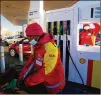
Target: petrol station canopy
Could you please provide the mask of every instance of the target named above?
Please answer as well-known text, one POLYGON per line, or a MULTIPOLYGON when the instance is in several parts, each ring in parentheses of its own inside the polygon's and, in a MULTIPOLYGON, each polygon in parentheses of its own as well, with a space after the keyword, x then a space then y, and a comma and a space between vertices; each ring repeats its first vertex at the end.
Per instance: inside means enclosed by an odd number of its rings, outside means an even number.
MULTIPOLYGON (((3 0, 1 3, 1 14, 8 20, 13 24, 16 25, 22 25, 27 23, 28 15, 28 13, 30 5, 30 1, 26 0, 28 1, 24 1, 16 0, 18 1, 13 0, 11 1, 9 0, 5 1, 3 0)), ((68 1, 70 0, 67 1, 66 0, 64 1, 60 1, 56 0, 58 1, 50 0, 52 1, 48 0, 50 1, 46 0, 48 1, 45 0, 44 3, 44 10, 47 11, 56 9, 70 7, 71 6, 79 0, 71 1, 73 0, 68 1)))

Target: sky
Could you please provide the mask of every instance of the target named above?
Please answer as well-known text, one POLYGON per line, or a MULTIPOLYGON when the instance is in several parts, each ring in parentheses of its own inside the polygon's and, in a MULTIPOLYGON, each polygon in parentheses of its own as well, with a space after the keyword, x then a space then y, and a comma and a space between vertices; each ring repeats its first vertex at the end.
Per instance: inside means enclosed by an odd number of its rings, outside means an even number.
POLYGON ((1 19, 1 28, 6 29, 9 31, 14 32, 18 31, 22 31, 22 26, 15 26, 2 15, 0 15, 1 19))

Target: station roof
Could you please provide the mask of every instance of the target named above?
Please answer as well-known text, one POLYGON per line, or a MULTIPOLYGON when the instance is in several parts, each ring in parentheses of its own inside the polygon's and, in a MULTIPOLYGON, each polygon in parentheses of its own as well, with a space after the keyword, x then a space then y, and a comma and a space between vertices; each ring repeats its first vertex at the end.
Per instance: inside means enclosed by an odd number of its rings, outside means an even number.
MULTIPOLYGON (((22 0, 24 1, 18 0, 8 0, 6 1, 2 0, 1 5, 1 14, 13 24, 16 25, 22 25, 27 23, 28 15, 29 8, 30 4, 30 1, 26 0, 28 1, 24 0, 26 1, 22 0)), ((76 1, 72 0, 68 0, 62 1, 58 0, 60 1, 56 0, 57 1, 51 0, 52 1, 48 0, 45 0, 44 3, 44 10, 47 11, 56 9, 70 7, 71 6, 79 0, 74 0, 76 1)))

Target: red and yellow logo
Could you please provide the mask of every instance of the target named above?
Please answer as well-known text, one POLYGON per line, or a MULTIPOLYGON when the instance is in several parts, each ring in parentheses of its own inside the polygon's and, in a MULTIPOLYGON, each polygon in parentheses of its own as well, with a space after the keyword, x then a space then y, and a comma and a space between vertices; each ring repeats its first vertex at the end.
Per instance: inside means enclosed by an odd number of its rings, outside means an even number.
POLYGON ((49 54, 49 57, 55 57, 55 55, 53 54, 49 54))

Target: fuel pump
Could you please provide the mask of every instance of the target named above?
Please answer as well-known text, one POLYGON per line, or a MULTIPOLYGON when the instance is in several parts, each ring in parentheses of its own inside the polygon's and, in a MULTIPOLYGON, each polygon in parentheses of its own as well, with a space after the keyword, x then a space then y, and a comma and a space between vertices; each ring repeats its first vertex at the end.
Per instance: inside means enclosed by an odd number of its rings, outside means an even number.
MULTIPOLYGON (((71 45, 73 38, 72 40, 73 34, 71 34, 72 30, 71 28, 73 24, 73 22, 71 18, 67 15, 65 14, 67 13, 70 14, 67 12, 71 12, 69 13, 72 14, 72 11, 69 11, 68 10, 65 12, 64 10, 60 12, 59 13, 58 10, 54 11, 54 13, 52 12, 49 13, 48 11, 48 16, 49 14, 52 15, 48 18, 47 16, 48 20, 47 24, 48 28, 48 32, 53 34, 54 35, 56 39, 57 45, 60 49, 61 55, 61 57, 65 71, 65 76, 67 79, 68 81, 69 69, 69 63, 71 58, 71 63, 73 63, 73 65, 79 76, 82 82, 83 85, 84 83, 83 79, 77 67, 76 66, 75 62, 73 60, 75 59, 73 59, 71 54, 70 51, 72 51, 71 48, 72 45, 71 45), (63 14, 65 19, 60 18, 60 15, 63 14), (51 19, 54 18, 54 20, 51 19), (55 26, 54 27, 54 28, 51 27, 55 26), (55 14, 55 18, 54 16, 55 14)), ((71 16, 72 18, 72 15, 71 16)))

